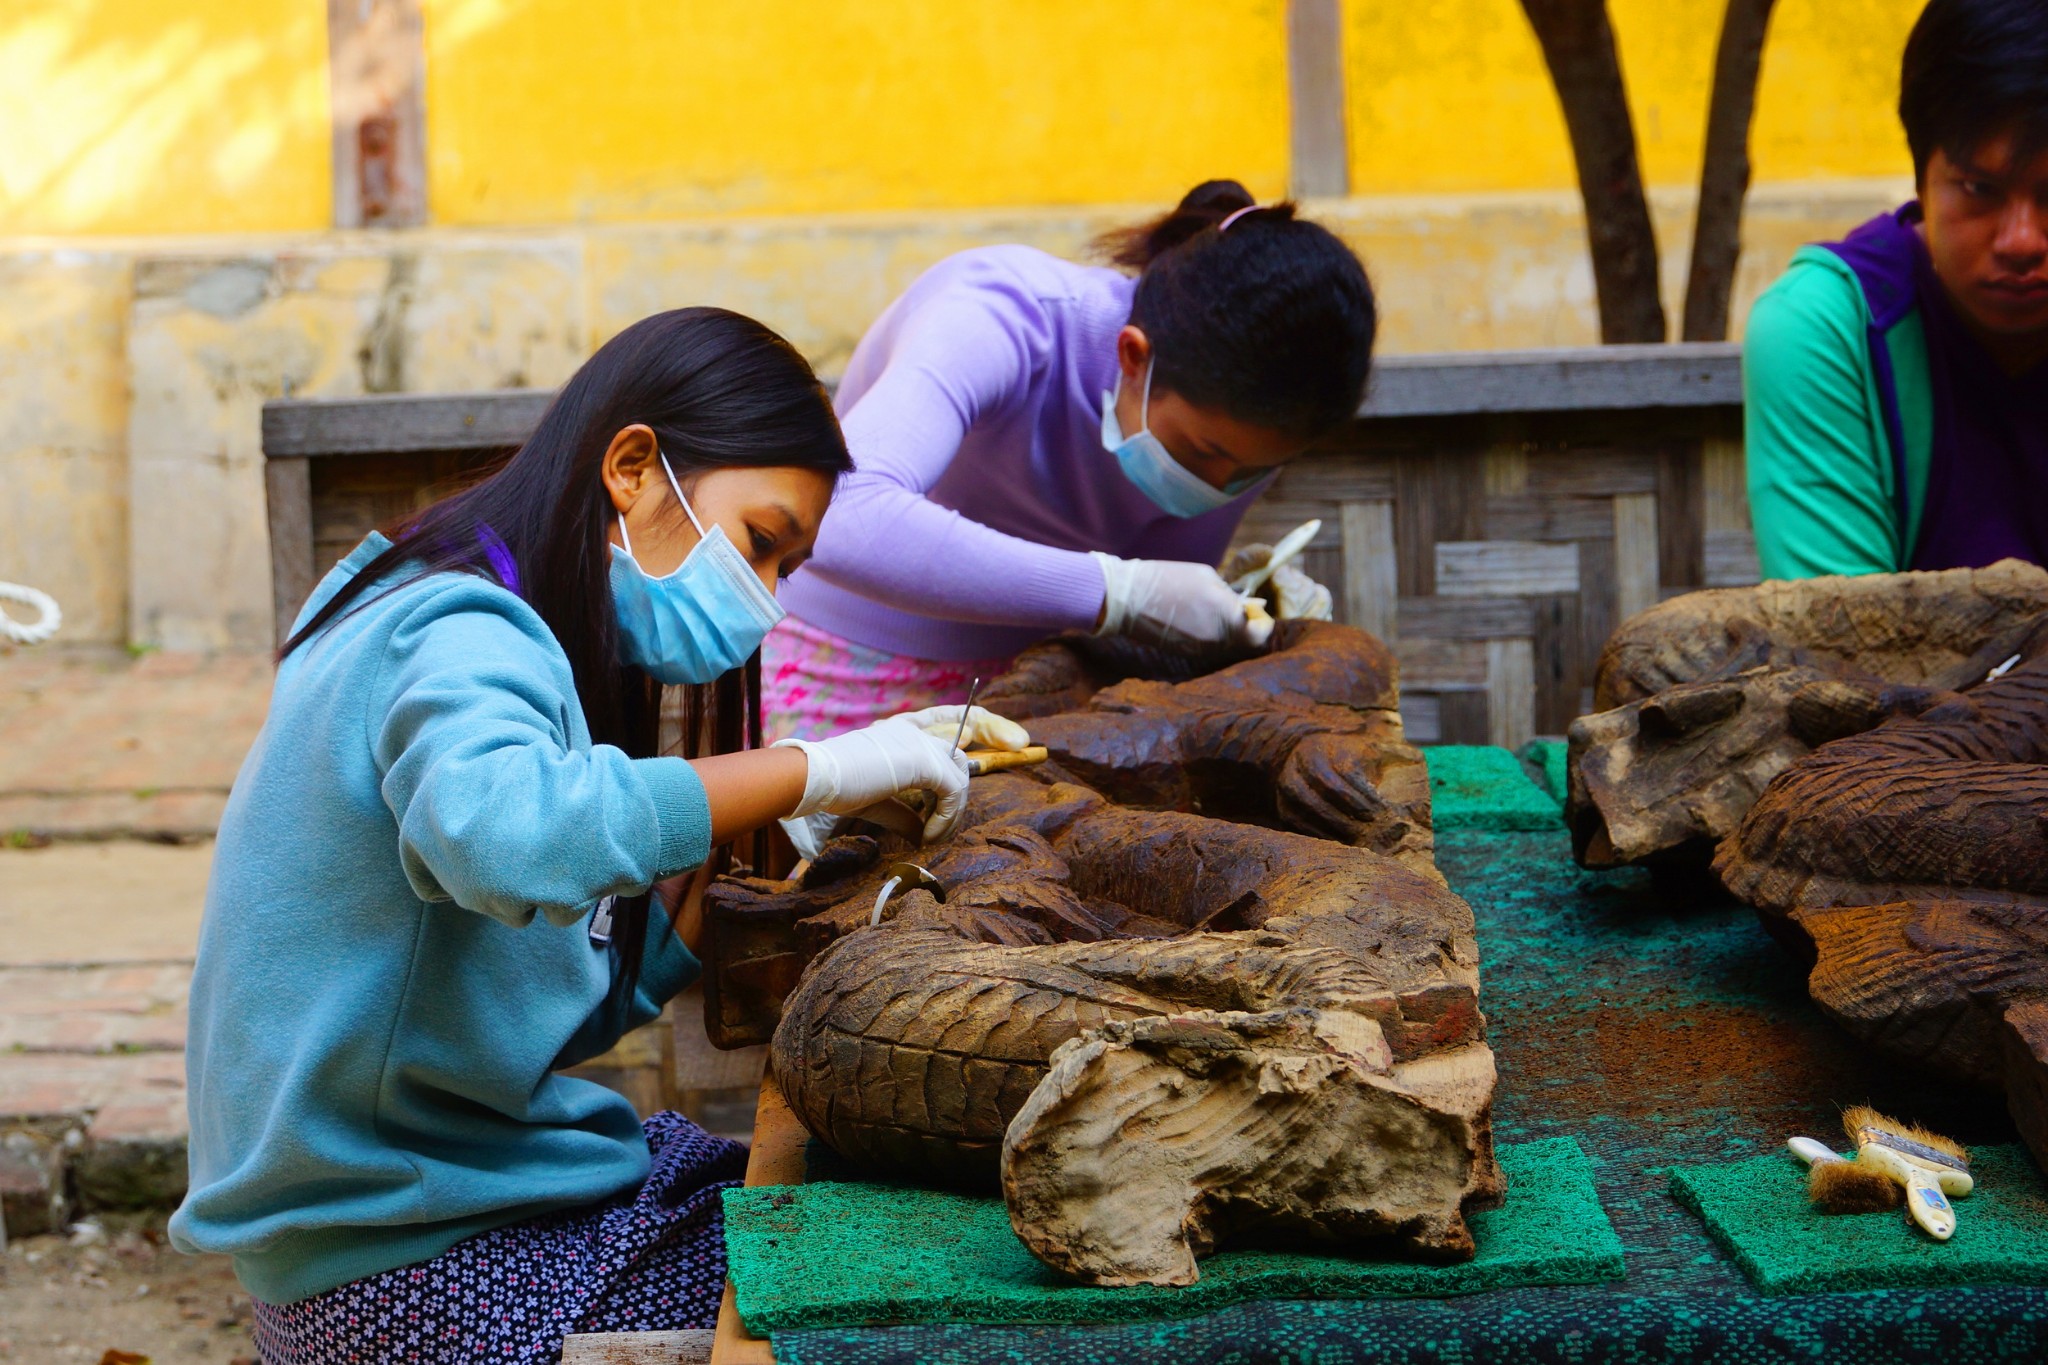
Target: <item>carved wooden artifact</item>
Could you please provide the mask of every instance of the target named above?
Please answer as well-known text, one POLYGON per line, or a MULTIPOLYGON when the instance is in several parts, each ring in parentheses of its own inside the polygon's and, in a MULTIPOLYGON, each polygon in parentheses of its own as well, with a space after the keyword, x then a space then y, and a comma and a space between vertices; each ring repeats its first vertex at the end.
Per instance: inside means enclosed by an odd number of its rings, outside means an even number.
POLYGON ((2048 571, 2011 559, 1985 569, 1802 580, 1686 594, 1630 618, 1607 643, 1595 677, 1595 712, 1570 727, 1567 812, 1576 855, 1584 865, 1602 867, 1665 859, 1705 860, 1715 843, 1733 832, 1768 782, 1819 744, 1870 729, 1891 716, 1918 714, 1952 691, 1974 685, 2008 657, 2029 648, 2048 605, 2048 571))
POLYGON ((1971 1081, 2005 1088, 2014 1116, 2037 1156, 2048 1165, 2048 653, 2039 651, 1999 678, 1945 698, 1919 714, 1822 747, 1773 780, 1713 864, 1728 888, 1758 908, 1777 932, 1813 962, 1808 988, 1819 1005, 1851 1032, 1887 1052, 1971 1081))
POLYGON ((1346 1245, 1368 1239, 1422 1258, 1463 1258, 1473 1251, 1465 1214, 1500 1195, 1488 1124, 1495 1066, 1484 1040, 1471 913, 1429 864, 1427 777, 1399 731, 1392 664, 1377 641, 1350 628, 1310 623, 1283 628, 1271 653, 1200 677, 1134 678, 1146 660, 1064 640, 1031 652, 984 694, 1054 750, 1044 769, 977 778, 961 834, 919 856, 946 891, 895 894, 872 924, 889 863, 908 851, 893 839, 856 835, 830 843, 799 883, 723 880, 708 900, 713 934, 783 947, 756 979, 803 969, 774 1029, 772 1065, 792 1108, 814 1134, 866 1168, 1004 1191, 1019 1235, 1047 1263, 1091 1284, 1188 1284, 1198 1257, 1234 1233, 1254 1230, 1346 1245))
POLYGON ((1306 833, 1384 852, 1433 877, 1426 766, 1401 732, 1394 658, 1383 643, 1365 632, 1326 621, 1281 622, 1269 653, 1197 675, 1187 661, 1090 637, 1059 637, 1028 650, 982 696, 988 708, 1029 724, 1034 742, 1049 746, 1056 776, 1090 785, 1121 804, 1148 809, 1182 810, 1306 833))

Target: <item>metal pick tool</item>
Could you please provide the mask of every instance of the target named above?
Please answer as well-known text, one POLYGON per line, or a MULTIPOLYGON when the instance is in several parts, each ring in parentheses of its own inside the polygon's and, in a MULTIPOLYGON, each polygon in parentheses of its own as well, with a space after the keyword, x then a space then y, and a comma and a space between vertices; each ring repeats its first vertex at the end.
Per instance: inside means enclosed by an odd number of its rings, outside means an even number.
POLYGON ((870 927, 881 924, 885 907, 897 890, 925 890, 941 903, 946 900, 945 886, 927 869, 914 863, 900 862, 885 867, 888 876, 877 897, 870 919, 870 927))
POLYGON ((956 732, 953 748, 962 751, 962 741, 967 723, 976 699, 981 681, 980 677, 975 677, 972 681, 969 694, 956 732))

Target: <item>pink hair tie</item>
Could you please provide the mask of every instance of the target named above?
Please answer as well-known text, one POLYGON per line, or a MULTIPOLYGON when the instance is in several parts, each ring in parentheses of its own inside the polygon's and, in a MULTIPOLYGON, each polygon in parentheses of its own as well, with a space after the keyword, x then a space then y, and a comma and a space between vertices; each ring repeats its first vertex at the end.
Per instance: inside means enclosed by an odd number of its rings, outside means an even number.
POLYGON ((1246 215, 1259 211, 1261 206, 1254 203, 1242 207, 1232 212, 1218 224, 1217 230, 1220 235, 1239 219, 1246 215))

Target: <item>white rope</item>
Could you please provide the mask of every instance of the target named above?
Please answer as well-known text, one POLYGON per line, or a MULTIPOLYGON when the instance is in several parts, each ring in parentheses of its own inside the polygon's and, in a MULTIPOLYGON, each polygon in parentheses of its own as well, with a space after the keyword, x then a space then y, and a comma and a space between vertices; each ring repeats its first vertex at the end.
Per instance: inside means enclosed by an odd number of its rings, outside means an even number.
POLYGON ((0 638, 17 644, 30 645, 42 643, 52 637, 62 624, 62 613, 56 601, 47 594, 33 588, 0 581, 0 601, 10 601, 30 607, 38 613, 38 619, 29 624, 15 620, 4 610, 0 610, 0 638))

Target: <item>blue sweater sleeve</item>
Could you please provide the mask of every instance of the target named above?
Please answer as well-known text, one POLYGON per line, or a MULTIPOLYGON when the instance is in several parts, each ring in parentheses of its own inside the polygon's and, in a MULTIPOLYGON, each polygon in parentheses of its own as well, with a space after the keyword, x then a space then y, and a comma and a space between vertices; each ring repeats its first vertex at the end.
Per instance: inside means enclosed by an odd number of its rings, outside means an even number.
POLYGON ((423 900, 448 900, 512 924, 528 924, 537 910, 556 923, 572 923, 604 894, 636 894, 661 878, 700 864, 709 852, 710 816, 702 785, 686 761, 670 758, 634 760, 612 746, 572 747, 566 709, 578 705, 568 671, 538 620, 518 620, 523 604, 474 580, 459 580, 425 597, 394 630, 370 721, 382 796, 399 825, 401 858, 407 878, 423 900))

